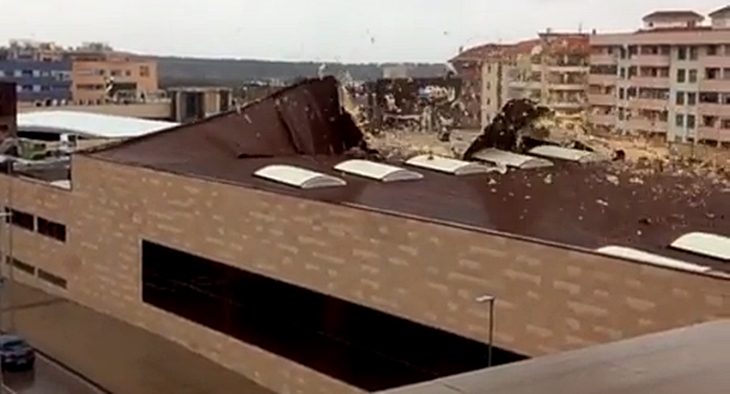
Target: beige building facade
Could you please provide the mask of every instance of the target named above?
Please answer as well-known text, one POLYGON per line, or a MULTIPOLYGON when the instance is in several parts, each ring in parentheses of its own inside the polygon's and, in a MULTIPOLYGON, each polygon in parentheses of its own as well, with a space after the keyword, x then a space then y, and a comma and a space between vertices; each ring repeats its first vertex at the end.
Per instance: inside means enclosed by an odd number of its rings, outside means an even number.
POLYGON ((159 93, 157 62, 125 54, 110 52, 74 52, 68 55, 73 59, 72 72, 72 93, 73 101, 78 104, 102 104, 110 97, 106 90, 110 82, 114 83, 115 87, 121 91, 134 92, 140 96, 151 97, 159 93))

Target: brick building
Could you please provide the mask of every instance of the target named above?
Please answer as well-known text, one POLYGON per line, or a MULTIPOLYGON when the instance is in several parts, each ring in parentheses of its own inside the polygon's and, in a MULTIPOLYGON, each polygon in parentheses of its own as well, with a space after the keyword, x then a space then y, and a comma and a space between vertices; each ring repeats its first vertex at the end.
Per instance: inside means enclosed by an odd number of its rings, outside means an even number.
POLYGON ((554 161, 552 167, 528 170, 516 168, 506 174, 455 174, 480 170, 479 166, 437 160, 386 167, 380 163, 344 162, 353 158, 347 150, 361 141, 359 131, 338 106, 336 81, 329 79, 302 82, 237 111, 73 155, 68 188, 57 187, 60 175, 23 172, 0 176, 0 198, 13 215, 12 223, 3 232, 3 252, 13 251, 12 277, 153 331, 249 377, 278 392, 341 393, 375 391, 484 367, 490 314, 475 298, 486 295, 495 297, 495 361, 499 363, 549 354, 730 316, 727 256, 730 225, 721 215, 728 210, 726 194, 710 180, 685 179, 657 174, 638 175, 619 172, 604 164, 585 165, 554 161), (714 233, 714 253, 695 240, 709 235, 680 236, 693 232, 714 233))

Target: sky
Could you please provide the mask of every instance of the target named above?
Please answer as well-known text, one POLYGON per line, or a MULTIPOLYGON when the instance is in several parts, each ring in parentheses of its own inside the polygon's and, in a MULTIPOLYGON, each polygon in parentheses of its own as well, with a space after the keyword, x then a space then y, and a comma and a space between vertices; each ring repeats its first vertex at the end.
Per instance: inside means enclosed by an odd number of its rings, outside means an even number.
POLYGON ((554 31, 576 31, 581 27, 586 32, 596 29, 599 33, 635 29, 641 25, 641 16, 658 9, 691 9, 705 15, 728 4, 717 0, 377 0, 30 0, 16 0, 3 6, 4 21, 0 24, 0 43, 12 39, 28 39, 56 42, 63 45, 76 45, 85 41, 106 42, 118 49, 147 54, 191 56, 197 57, 354 62, 442 62, 456 54, 461 46, 468 47, 489 42, 507 42, 534 37, 537 32, 550 28, 554 31))

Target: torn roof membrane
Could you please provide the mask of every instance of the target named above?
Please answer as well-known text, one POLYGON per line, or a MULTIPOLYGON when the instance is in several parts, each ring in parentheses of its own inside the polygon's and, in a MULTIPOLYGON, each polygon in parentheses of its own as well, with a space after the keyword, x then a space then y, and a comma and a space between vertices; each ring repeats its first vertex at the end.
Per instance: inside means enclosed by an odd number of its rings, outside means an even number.
POLYGON ((375 155, 363 141, 363 134, 340 108, 336 80, 326 78, 304 81, 235 111, 83 154, 100 159, 188 175, 216 179, 277 193, 338 204, 348 204, 448 223, 498 231, 592 249, 608 245, 621 245, 717 269, 730 270, 725 262, 668 248, 671 242, 684 233, 698 231, 730 236, 730 221, 726 216, 730 209, 730 188, 711 179, 654 173, 639 174, 621 170, 613 163, 583 164, 554 159, 552 167, 510 171, 503 175, 485 174, 458 177, 443 171, 417 170, 403 162, 391 164, 422 175, 417 182, 379 182, 370 177, 345 175, 334 167, 349 159, 371 160, 375 155), (345 186, 306 190, 255 176, 256 171, 269 165, 291 166, 346 180, 345 186))

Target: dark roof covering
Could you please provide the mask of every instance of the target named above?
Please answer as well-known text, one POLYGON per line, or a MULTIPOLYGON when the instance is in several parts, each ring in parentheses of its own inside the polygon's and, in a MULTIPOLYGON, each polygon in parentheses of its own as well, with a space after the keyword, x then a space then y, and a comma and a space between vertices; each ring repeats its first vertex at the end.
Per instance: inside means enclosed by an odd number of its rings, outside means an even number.
POLYGON ((723 7, 712 12, 709 15, 711 18, 721 16, 726 13, 730 12, 730 5, 723 7))
POLYGON ((335 81, 326 79, 301 84, 244 109, 193 124, 131 140, 115 146, 89 151, 84 154, 101 159, 187 175, 219 180, 268 191, 338 204, 347 204, 484 229, 493 230, 580 247, 595 248, 612 244, 633 247, 724 269, 730 264, 668 250, 667 245, 682 234, 693 231, 704 231, 730 236, 730 193, 712 179, 697 177, 680 177, 662 173, 638 175, 611 165, 562 163, 548 169, 516 170, 503 175, 457 177, 419 169, 426 177, 417 181, 386 183, 335 173, 332 166, 348 158, 340 154, 349 146, 358 145, 354 140, 359 132, 348 117, 335 112, 337 94, 335 81), (253 172, 269 164, 288 164, 343 177, 348 181, 348 186, 314 190, 301 190, 253 177, 253 172), (278 105, 285 102, 291 105, 284 107, 278 105))
POLYGON ((380 394, 552 394, 650 394, 720 393, 727 392, 730 380, 727 375, 730 364, 730 320, 721 320, 672 330, 607 344, 542 357, 507 365, 440 379, 431 382, 385 391, 380 394))
POLYGON ((642 21, 661 21, 683 19, 699 20, 703 20, 704 16, 694 11, 688 10, 665 10, 661 11, 656 11, 649 14, 643 17, 642 21))

